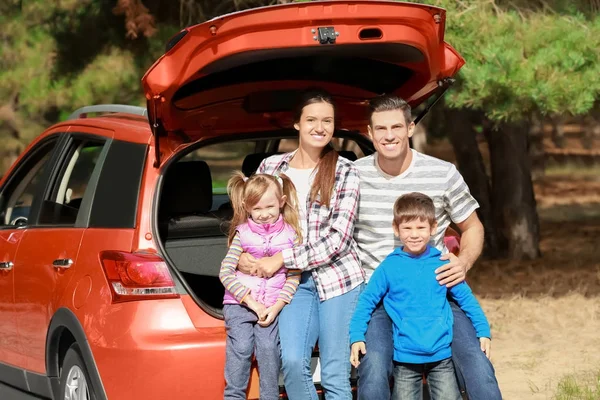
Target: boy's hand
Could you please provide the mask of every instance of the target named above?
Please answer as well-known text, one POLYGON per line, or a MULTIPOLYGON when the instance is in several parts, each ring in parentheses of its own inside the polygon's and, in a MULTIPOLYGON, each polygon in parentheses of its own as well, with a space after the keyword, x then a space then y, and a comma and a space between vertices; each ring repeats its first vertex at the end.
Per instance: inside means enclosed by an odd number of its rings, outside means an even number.
POLYGON ((259 315, 259 319, 258 324, 263 327, 270 326, 268 325, 272 324, 282 309, 285 305, 285 302, 278 300, 275 304, 265 309, 262 315, 259 315))
POLYGON ((485 354, 488 359, 492 358, 491 357, 491 338, 482 337, 480 339, 479 337, 481 351, 482 350, 485 354))
POLYGON ((469 268, 465 261, 464 261, 452 253, 448 253, 441 256, 440 259, 444 261, 449 260, 449 263, 443 265, 435 270, 436 278, 439 282, 440 285, 445 285, 449 288, 462 282, 466 279, 466 275, 469 268))
POLYGON ((254 299, 251 295, 247 295, 245 299, 242 301, 254 312, 255 312, 259 319, 260 320, 264 314, 266 310, 266 307, 261 303, 260 303, 254 299))
POLYGON ((241 272, 248 275, 256 276, 257 272, 257 265, 256 263, 257 259, 249 253, 244 252, 240 256, 238 263, 237 269, 241 272))
POLYGON ((366 351, 365 342, 356 342, 352 344, 351 349, 350 363, 356 368, 360 365, 360 354, 365 355, 366 351))

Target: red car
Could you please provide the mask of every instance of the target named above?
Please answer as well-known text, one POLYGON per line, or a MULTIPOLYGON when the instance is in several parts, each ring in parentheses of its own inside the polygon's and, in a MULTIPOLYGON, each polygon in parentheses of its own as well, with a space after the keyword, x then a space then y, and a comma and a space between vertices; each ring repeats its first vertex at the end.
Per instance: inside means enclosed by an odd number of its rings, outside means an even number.
MULTIPOLYGON (((290 112, 299 90, 318 85, 331 92, 338 102, 336 144, 342 155, 354 159, 374 151, 365 131, 365 100, 381 93, 398 93, 414 106, 443 90, 465 61, 444 41, 445 10, 425 5, 356 0, 346 1, 297 3, 256 9, 224 16, 180 31, 167 45, 166 53, 150 68, 142 80, 148 108, 109 105, 85 107, 39 135, 0 182, 0 398, 101 399, 219 399, 223 397, 225 332, 221 314, 223 289, 217 274, 226 249, 226 230, 231 211, 224 186, 233 168, 251 174, 266 155, 293 149, 296 138, 290 112)), ((257 374, 253 374, 247 397, 258 398, 257 374)), ((320 381, 315 357, 315 382, 320 381)))

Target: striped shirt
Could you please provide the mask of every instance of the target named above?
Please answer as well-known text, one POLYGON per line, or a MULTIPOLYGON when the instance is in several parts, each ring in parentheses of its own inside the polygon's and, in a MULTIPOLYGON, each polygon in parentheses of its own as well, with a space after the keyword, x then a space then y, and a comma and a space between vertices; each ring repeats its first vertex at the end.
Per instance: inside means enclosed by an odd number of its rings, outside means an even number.
POLYGON ((429 243, 443 253, 448 252, 443 241, 445 230, 452 222, 459 223, 467 219, 479 206, 476 200, 472 197, 466 184, 454 165, 436 158, 411 150, 413 155, 411 163, 405 172, 397 176, 390 176, 380 169, 377 162, 377 153, 360 159, 355 162, 360 175, 360 201, 354 236, 358 246, 362 264, 368 279, 380 263, 397 247, 403 244, 395 237, 392 225, 393 219, 393 206, 396 199, 401 195, 412 192, 419 192, 427 195, 433 199, 438 226, 429 243))
MULTIPOLYGON (((233 295, 238 302, 242 303, 245 297, 250 294, 250 289, 241 283, 236 274, 237 267, 240 256, 243 251, 242 244, 238 233, 236 233, 225 257, 222 262, 219 276, 226 290, 233 295)), ((298 287, 300 279, 300 274, 298 270, 288 270, 287 279, 277 299, 289 304, 298 287)))
MULTIPOLYGON (((355 220, 357 211, 359 194, 359 179, 357 170, 351 161, 339 156, 336 168, 335 184, 329 208, 317 201, 311 203, 307 198, 307 224, 306 241, 299 245, 282 251, 285 267, 291 269, 310 270, 314 280, 321 302, 346 293, 358 286, 364 281, 364 272, 359 261, 357 245, 353 238, 355 220)), ((257 172, 275 175, 286 172, 289 167, 289 163, 295 152, 277 155, 266 158, 260 165, 257 172)))

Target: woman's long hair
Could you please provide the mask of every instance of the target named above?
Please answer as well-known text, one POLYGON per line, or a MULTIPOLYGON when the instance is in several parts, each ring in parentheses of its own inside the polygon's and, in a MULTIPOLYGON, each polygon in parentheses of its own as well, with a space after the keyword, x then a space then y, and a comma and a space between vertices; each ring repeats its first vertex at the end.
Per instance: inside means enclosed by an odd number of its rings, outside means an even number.
MULTIPOLYGON (((312 185, 309 198, 311 203, 317 200, 319 195, 321 204, 329 207, 335 185, 336 171, 336 167, 338 159, 338 153, 329 142, 323 149, 316 167, 317 171, 312 185)), ((294 117, 294 123, 299 123, 304 109, 306 106, 317 103, 326 103, 332 106, 335 114, 335 105, 332 96, 327 92, 321 89, 311 89, 303 94, 296 109, 294 117)))
POLYGON ((233 209, 233 216, 228 236, 228 246, 233 241, 239 225, 245 223, 250 216, 248 210, 257 204, 270 187, 275 187, 279 198, 284 195, 287 197, 281 212, 284 221, 288 224, 293 227, 297 235, 299 241, 302 237, 298 213, 298 201, 296 189, 290 178, 283 174, 280 175, 281 183, 277 177, 266 174, 255 174, 248 178, 240 171, 235 171, 233 175, 228 182, 227 189, 233 209))

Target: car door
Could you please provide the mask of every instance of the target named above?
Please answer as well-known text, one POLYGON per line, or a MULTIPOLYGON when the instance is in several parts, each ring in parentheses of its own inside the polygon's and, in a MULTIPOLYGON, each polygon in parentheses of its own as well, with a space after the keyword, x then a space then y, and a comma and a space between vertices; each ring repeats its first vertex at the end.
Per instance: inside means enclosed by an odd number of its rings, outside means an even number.
POLYGON ((39 208, 32 216, 32 222, 21 239, 14 265, 14 295, 21 349, 29 371, 44 374, 46 369, 45 358, 46 337, 49 324, 55 310, 55 305, 60 302, 63 295, 68 296, 64 291, 76 269, 81 267, 76 262, 79 248, 89 216, 89 207, 94 189, 94 177, 107 149, 107 139, 88 135, 75 135, 70 135, 60 153, 60 158, 57 162, 39 208))
POLYGON ((29 150, 9 173, 4 181, 0 193, 0 368, 3 372, 0 379, 16 386, 21 386, 21 377, 17 376, 18 371, 7 366, 25 368, 25 360, 19 345, 16 314, 14 302, 14 283, 16 254, 29 223, 29 217, 43 188, 43 179, 51 163, 52 155, 60 138, 56 135, 43 139, 29 150))

